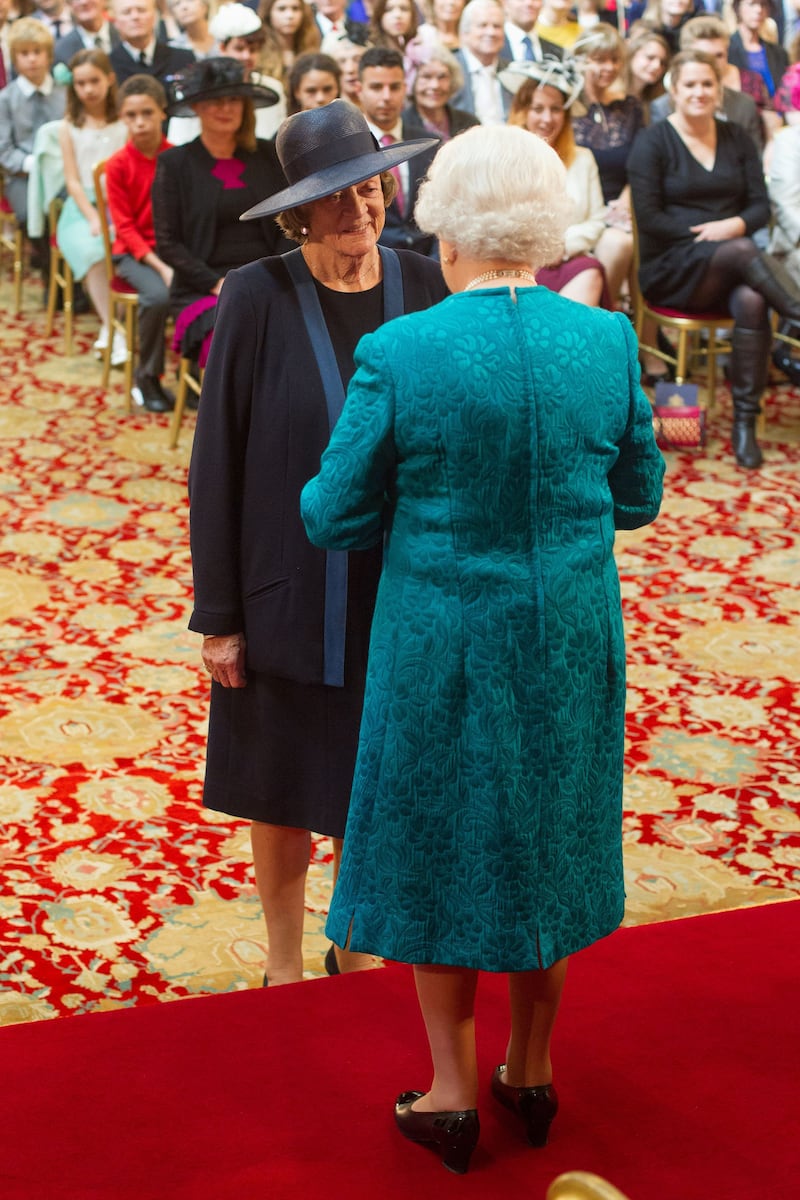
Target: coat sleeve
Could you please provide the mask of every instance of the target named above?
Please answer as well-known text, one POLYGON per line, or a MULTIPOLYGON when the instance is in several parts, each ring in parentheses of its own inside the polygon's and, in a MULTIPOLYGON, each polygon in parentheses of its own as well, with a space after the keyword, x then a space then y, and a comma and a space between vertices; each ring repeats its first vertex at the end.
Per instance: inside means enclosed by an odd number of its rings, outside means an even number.
POLYGON ((568 260, 580 254, 591 254, 605 227, 605 206, 597 163, 593 155, 589 151, 575 173, 580 199, 577 204, 573 195, 573 200, 576 222, 568 227, 565 234, 565 255, 568 260))
POLYGON ((800 134, 795 128, 780 132, 774 141, 770 168, 769 191, 777 226, 792 248, 800 245, 800 134))
POLYGON ((247 435, 253 385, 253 365, 256 358, 259 321, 251 292, 234 271, 227 277, 219 301, 213 339, 203 383, 189 472, 190 536, 194 590, 194 608, 188 628, 204 634, 223 635, 242 632, 244 625, 240 554, 242 521, 242 492, 247 450, 247 435))
POLYGON ((685 239, 690 235, 684 215, 672 215, 665 212, 664 185, 669 166, 663 122, 659 122, 641 131, 637 137, 628 159, 627 170, 633 208, 639 232, 668 242, 685 239))
POLYGON ((635 529, 652 522, 658 514, 662 497, 665 462, 655 440, 651 406, 640 385, 640 372, 638 364, 638 348, 634 332, 627 318, 617 315, 626 345, 630 402, 628 423, 618 447, 618 457, 607 478, 614 503, 614 521, 616 529, 635 529))
POLYGON ((181 184, 181 175, 185 175, 190 182, 193 174, 190 163, 184 157, 181 148, 159 155, 152 192, 153 218, 158 256, 173 268, 182 285, 191 288, 201 294, 210 293, 218 281, 220 273, 211 268, 192 251, 191 240, 192 232, 191 223, 192 213, 186 211, 186 200, 181 184))
POLYGON ((394 435, 395 389, 393 377, 378 335, 372 334, 361 339, 355 354, 357 370, 350 384, 345 405, 322 459, 320 473, 306 485, 301 495, 301 513, 309 539, 314 545, 340 549, 366 549, 378 543, 384 528, 384 518, 394 477, 397 458, 394 435))
POLYGON ((10 95, 7 88, 0 91, 0 166, 8 175, 22 174, 28 153, 16 144, 13 126, 13 115, 10 95))

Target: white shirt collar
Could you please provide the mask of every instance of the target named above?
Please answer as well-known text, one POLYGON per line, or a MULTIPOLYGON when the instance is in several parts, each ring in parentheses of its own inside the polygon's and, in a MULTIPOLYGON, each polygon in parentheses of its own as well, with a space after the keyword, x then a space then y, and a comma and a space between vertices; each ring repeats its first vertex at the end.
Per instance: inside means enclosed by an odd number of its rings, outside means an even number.
POLYGON ((388 130, 381 129, 373 124, 368 119, 367 121, 370 131, 379 143, 381 143, 381 138, 387 134, 389 134, 397 140, 402 140, 402 115, 392 128, 388 130))
POLYGON ((54 82, 52 76, 48 72, 44 81, 38 88, 28 80, 21 76, 17 76, 17 84, 20 90, 26 98, 30 98, 37 91, 48 97, 53 92, 54 82))
MULTIPOLYGON (((156 40, 154 37, 144 50, 147 65, 152 65, 156 44, 156 40)), ((140 56, 142 49, 131 46, 128 42, 123 42, 122 44, 130 56, 137 62, 141 61, 140 56)))
POLYGON ((466 47, 462 47, 462 52, 470 74, 479 73, 491 77, 496 76, 497 66, 497 60, 488 66, 485 65, 470 52, 466 47))
POLYGON ((75 26, 75 30, 79 35, 86 49, 91 49, 96 47, 96 43, 95 39, 99 38, 103 49, 107 52, 111 49, 110 26, 108 22, 104 21, 100 29, 93 33, 78 25, 75 26))

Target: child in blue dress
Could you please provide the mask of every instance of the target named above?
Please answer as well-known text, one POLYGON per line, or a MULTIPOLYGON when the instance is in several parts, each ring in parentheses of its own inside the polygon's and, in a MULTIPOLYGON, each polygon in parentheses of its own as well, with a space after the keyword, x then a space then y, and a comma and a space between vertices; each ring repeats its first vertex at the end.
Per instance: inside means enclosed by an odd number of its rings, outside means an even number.
MULTIPOLYGON (((82 281, 101 320, 100 334, 93 347, 98 354, 106 347, 109 334, 109 290, 104 259, 104 249, 93 184, 93 168, 124 145, 127 134, 124 124, 117 119, 116 81, 108 56, 101 49, 81 50, 70 61, 71 80, 68 85, 66 113, 60 133, 67 197, 58 222, 56 233, 57 242, 76 279, 82 281)), ((114 334, 111 363, 118 366, 125 361, 126 349, 123 335, 114 334)))

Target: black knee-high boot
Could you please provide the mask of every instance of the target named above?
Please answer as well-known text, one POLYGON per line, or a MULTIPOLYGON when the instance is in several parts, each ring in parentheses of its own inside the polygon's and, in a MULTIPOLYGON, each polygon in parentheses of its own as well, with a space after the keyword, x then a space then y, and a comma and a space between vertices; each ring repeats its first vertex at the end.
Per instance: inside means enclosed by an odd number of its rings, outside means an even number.
POLYGON ((769 356, 772 337, 769 329, 750 330, 734 327, 731 342, 730 372, 733 407, 732 445, 737 463, 741 466, 753 469, 760 467, 764 459, 756 438, 756 421, 760 411, 760 400, 767 381, 769 356))
POLYGON ((743 271, 743 277, 746 283, 761 295, 771 307, 783 317, 791 321, 800 323, 800 287, 793 277, 780 260, 766 253, 758 253, 746 266, 743 271))

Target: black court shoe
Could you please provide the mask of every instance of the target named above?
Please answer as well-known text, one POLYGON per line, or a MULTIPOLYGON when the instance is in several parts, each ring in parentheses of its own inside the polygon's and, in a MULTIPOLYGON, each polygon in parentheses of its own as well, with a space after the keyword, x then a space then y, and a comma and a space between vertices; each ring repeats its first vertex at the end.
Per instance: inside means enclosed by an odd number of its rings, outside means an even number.
POLYGON ((328 976, 334 976, 340 974, 338 963, 336 956, 336 949, 332 942, 325 956, 324 963, 325 969, 328 976))
POLYGON ((398 1128, 405 1137, 414 1142, 431 1145, 440 1155, 443 1165, 453 1173, 463 1174, 467 1172, 471 1155, 478 1141, 480 1129, 478 1114, 476 1109, 453 1111, 429 1112, 416 1112, 411 1105, 425 1094, 417 1091, 407 1091, 398 1096, 395 1106, 395 1117, 398 1128))
POLYGON ((524 1123, 528 1143, 534 1147, 543 1147, 547 1143, 550 1125, 558 1110, 558 1100, 556 1092, 552 1084, 532 1087, 514 1087, 504 1082, 505 1065, 499 1065, 495 1070, 491 1083, 492 1093, 500 1103, 518 1115, 524 1123))

